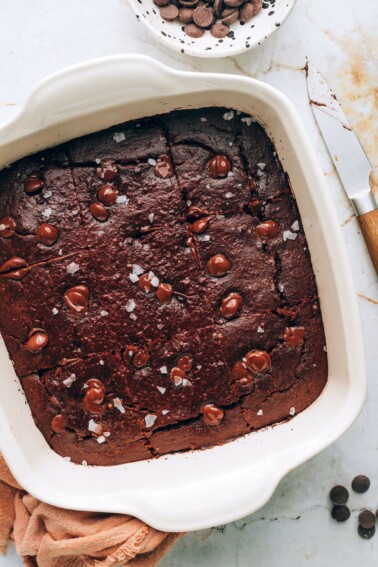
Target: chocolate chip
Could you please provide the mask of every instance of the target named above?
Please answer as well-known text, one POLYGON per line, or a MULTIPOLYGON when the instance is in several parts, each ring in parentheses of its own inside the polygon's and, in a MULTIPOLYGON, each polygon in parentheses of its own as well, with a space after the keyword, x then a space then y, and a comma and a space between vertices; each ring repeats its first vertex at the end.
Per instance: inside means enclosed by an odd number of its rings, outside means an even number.
POLYGON ((286 327, 284 331, 284 341, 287 345, 292 347, 295 346, 302 345, 304 341, 305 332, 305 328, 303 327, 286 327))
POLYGON ((240 12, 236 9, 230 8, 226 8, 226 9, 222 11, 221 18, 222 16, 222 22, 225 24, 230 25, 235 22, 238 18, 240 12))
POLYGON ((192 23, 190 23, 186 25, 185 24, 184 31, 189 37, 195 38, 199 38, 203 36, 205 32, 203 31, 205 30, 192 23))
POLYGON ((239 19, 241 23, 245 23, 250 20, 253 16, 255 12, 255 10, 253 4, 249 2, 248 2, 241 6, 239 13, 239 19))
POLYGON ((159 9, 160 10, 160 14, 162 18, 168 21, 172 21, 176 19, 178 16, 178 12, 179 14, 178 8, 173 4, 169 4, 159 9))
POLYGON ((16 222, 13 218, 9 216, 6 216, 1 219, 0 220, 0 236, 4 238, 11 238, 15 232, 16 230, 16 222))
POLYGON ((41 190, 44 186, 44 182, 39 176, 35 174, 31 174, 25 179, 24 184, 24 189, 27 194, 31 194, 36 193, 36 192, 41 190))
POLYGON ((173 290, 172 286, 170 284, 162 283, 158 286, 156 293, 156 296, 160 303, 163 304, 169 304, 171 301, 173 290))
POLYGON ((99 201, 106 205, 111 205, 115 203, 119 195, 119 192, 117 188, 112 185, 108 184, 105 184, 99 189, 97 193, 97 197, 99 201))
POLYGON ((98 178, 107 182, 111 182, 112 181, 116 178, 118 174, 118 170, 117 165, 113 162, 109 160, 105 160, 107 161, 102 162, 100 166, 96 169, 96 174, 98 178))
POLYGON ((193 8, 194 7, 198 4, 198 0, 180 0, 180 4, 185 7, 193 8))
POLYGON ((107 219, 109 214, 108 211, 105 206, 101 203, 92 203, 89 208, 90 211, 93 217, 97 220, 101 222, 105 222, 107 219))
POLYGON ((353 479, 352 484, 352 488, 355 492, 359 493, 363 493, 367 491, 369 489, 370 485, 370 481, 368 477, 364 475, 358 475, 353 479))
POLYGON ((170 0, 153 0, 155 5, 159 6, 157 7, 162 7, 168 5, 170 2, 170 0))
POLYGON ((279 226, 275 221, 271 220, 266 220, 259 224, 256 229, 257 234, 261 237, 267 239, 273 238, 277 236, 279 234, 280 230, 279 226))
POLYGON ((251 0, 252 5, 253 3, 254 9, 254 15, 261 10, 263 2, 263 0, 251 0))
POLYGON ((214 277, 221 277, 226 275, 230 270, 231 264, 223 254, 217 254, 209 259, 207 265, 207 269, 210 275, 214 277))
POLYGON ((7 279, 20 280, 25 276, 28 270, 28 264, 23 258, 19 257, 12 257, 3 264, 0 268, 0 276, 7 279))
POLYGON ((208 211, 196 206, 190 206, 188 212, 188 216, 198 219, 204 216, 208 215, 208 211))
POLYGON ((254 374, 264 373, 268 371, 272 366, 270 354, 265 351, 257 350, 252 350, 247 353, 245 357, 245 363, 248 369, 250 369, 254 374))
POLYGON ((153 289, 152 280, 153 276, 149 273, 144 273, 146 274, 141 275, 138 282, 139 288, 147 294, 151 292, 153 289))
POLYGON ((174 174, 173 166, 170 158, 167 154, 158 158, 157 161, 154 171, 156 176, 162 178, 169 178, 173 176, 174 174))
POLYGON ((365 529, 370 529, 374 527, 376 522, 376 518, 373 512, 370 511, 365 509, 360 512, 358 516, 358 520, 360 525, 365 529))
POLYGON ((331 514, 332 518, 338 522, 344 522, 349 519, 350 515, 350 511, 348 507, 344 505, 338 506, 340 505, 334 505, 331 511, 331 514))
POLYGON ((248 208, 252 215, 258 215, 261 209, 261 205, 262 205, 261 201, 259 199, 253 198, 248 204, 248 208))
POLYGON ((237 8, 243 4, 245 0, 224 0, 224 4, 227 6, 234 8, 237 8))
POLYGON ((51 428, 54 432, 59 434, 64 432, 64 419, 62 415, 58 414, 52 419, 51 424, 51 428))
POLYGON ((203 415, 204 420, 208 425, 213 426, 219 426, 222 421, 224 417, 224 411, 220 408, 214 404, 207 404, 202 406, 201 410, 203 415))
POLYGON ((94 378, 93 378, 86 381, 85 386, 87 388, 95 388, 101 390, 104 395, 105 391, 105 386, 101 380, 94 378))
POLYGON ((231 170, 231 164, 228 158, 222 155, 215 155, 210 161, 208 165, 209 174, 214 178, 224 178, 228 176, 228 174, 231 170))
POLYGON ((219 17, 222 11, 223 5, 223 0, 215 0, 214 3, 213 8, 215 12, 215 14, 219 17))
POLYGON ((82 315, 86 313, 88 309, 89 295, 89 291, 87 287, 83 285, 79 285, 72 288, 67 291, 64 295, 64 301, 66 305, 73 314, 78 315, 82 315))
POLYGON ((103 411, 101 405, 104 400, 105 394, 105 386, 100 380, 96 379, 89 379, 85 384, 86 390, 83 403, 84 407, 88 412, 97 414, 103 411))
POLYGON ((194 23, 201 28, 205 28, 209 27, 213 24, 215 19, 214 10, 206 5, 201 5, 197 7, 194 11, 193 16, 194 23))
POLYGON ((234 292, 227 294, 227 296, 223 298, 221 307, 220 311, 223 317, 230 319, 237 314, 240 310, 243 304, 243 300, 239 293, 234 292))
POLYGON ((191 356, 185 355, 180 358, 177 363, 177 367, 181 370, 185 372, 185 373, 190 372, 193 366, 193 360, 191 356))
POLYGON ((47 345, 49 340, 47 333, 43 329, 35 328, 29 334, 28 339, 26 345, 27 350, 32 354, 36 354, 42 351, 47 345))
POLYGON ((186 241, 191 251, 193 257, 195 261, 199 263, 200 261, 196 243, 193 237, 191 236, 189 236, 186 241))
POLYGON ((349 492, 348 491, 345 487, 340 485, 336 485, 331 489, 330 494, 329 493, 330 498, 334 504, 341 505, 345 504, 348 500, 349 496, 349 492))
POLYGON ((132 360, 133 364, 136 368, 140 368, 145 367, 148 363, 150 358, 149 354, 146 350, 140 349, 134 355, 132 360))
POLYGON ((223 38, 227 36, 229 32, 229 28, 224 24, 227 22, 221 23, 223 22, 218 22, 211 26, 211 34, 216 38, 223 38))
POLYGON ((185 377, 185 373, 181 368, 177 367, 173 367, 170 372, 170 379, 173 384, 177 386, 181 385, 184 377, 185 377))
POLYGON ((198 234, 202 233, 207 229, 209 225, 210 217, 204 217, 197 220, 192 224, 191 229, 194 233, 198 234))
POLYGON ((358 527, 358 533, 362 539, 370 539, 374 536, 376 528, 375 527, 375 526, 369 529, 364 529, 360 524, 358 527))
POLYGON ((36 232, 36 237, 38 242, 46 246, 53 246, 57 241, 59 236, 59 232, 57 228, 53 225, 46 223, 42 223, 38 228, 36 232))
POLYGON ((190 8, 186 8, 184 7, 180 9, 179 10, 179 19, 182 23, 187 24, 192 22, 193 20, 193 14, 194 10, 190 8))

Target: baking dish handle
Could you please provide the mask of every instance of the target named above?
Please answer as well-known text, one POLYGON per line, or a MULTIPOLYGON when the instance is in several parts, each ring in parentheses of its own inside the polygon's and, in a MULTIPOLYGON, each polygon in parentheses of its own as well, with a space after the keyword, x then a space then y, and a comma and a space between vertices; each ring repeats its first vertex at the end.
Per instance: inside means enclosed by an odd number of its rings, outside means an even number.
MULTIPOLYGON (((164 97, 185 93, 189 86, 193 91, 193 84, 190 78, 190 73, 182 73, 175 71, 153 59, 142 55, 120 55, 95 60, 80 64, 54 74, 43 80, 36 85, 19 114, 0 130, 0 148, 12 142, 65 122, 67 120, 71 122, 77 118, 94 114, 109 108, 109 99, 113 108, 146 99, 160 97, 164 106, 164 97), (177 81, 177 74, 182 76, 177 81)), ((209 88, 209 80, 204 81, 201 87, 201 81, 196 81, 195 90, 199 91, 209 88)))

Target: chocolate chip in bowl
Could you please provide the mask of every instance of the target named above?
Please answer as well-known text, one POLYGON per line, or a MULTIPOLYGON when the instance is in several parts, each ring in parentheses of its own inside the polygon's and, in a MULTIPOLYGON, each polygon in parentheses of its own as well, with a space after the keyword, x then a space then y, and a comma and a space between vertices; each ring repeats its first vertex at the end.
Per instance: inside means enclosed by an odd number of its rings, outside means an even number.
POLYGON ((134 12, 138 21, 146 26, 151 33, 164 44, 183 53, 203 57, 222 57, 231 56, 255 47, 277 30, 288 16, 295 4, 296 0, 272 0, 268 1, 260 0, 210 0, 206 2, 202 0, 130 0, 130 5, 134 12))

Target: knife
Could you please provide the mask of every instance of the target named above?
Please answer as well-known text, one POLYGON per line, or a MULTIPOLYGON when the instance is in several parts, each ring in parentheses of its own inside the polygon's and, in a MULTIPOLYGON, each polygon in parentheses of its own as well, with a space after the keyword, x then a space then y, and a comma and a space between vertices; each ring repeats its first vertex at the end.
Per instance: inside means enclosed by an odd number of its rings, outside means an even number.
POLYGON ((309 100, 318 125, 340 179, 351 202, 376 271, 378 274, 378 207, 370 188, 369 179, 372 166, 341 107, 334 93, 316 68, 308 61, 305 67, 309 100))

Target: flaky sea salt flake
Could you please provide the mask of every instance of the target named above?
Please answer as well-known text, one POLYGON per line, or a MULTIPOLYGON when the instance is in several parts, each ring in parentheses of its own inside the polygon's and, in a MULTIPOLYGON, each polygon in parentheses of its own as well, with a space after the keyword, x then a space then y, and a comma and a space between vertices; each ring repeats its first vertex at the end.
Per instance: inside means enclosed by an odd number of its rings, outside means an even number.
POLYGON ((166 366, 162 366, 160 369, 160 372, 163 374, 167 374, 168 372, 167 368, 166 366))
POLYGON ((264 333, 264 330, 260 325, 257 330, 257 331, 259 334, 264 333))
POLYGON ((154 221, 154 213, 150 213, 148 216, 149 222, 152 224, 154 221))
POLYGON ((52 310, 53 315, 57 315, 59 313, 58 309, 54 307, 52 310))
POLYGON ((50 207, 46 209, 42 212, 42 215, 47 218, 49 218, 50 217, 52 213, 52 209, 50 207))
POLYGON ((245 117, 241 118, 241 121, 247 124, 247 126, 250 126, 252 123, 253 122, 252 117, 248 116, 250 117, 245 117))
POLYGON ((62 458, 67 462, 71 462, 71 457, 70 456, 66 456, 62 458))
POLYGON ((261 409, 257 412, 257 416, 262 416, 263 414, 263 410, 261 409))
POLYGON ((130 319, 134 321, 138 320, 137 319, 137 316, 133 313, 130 314, 130 319))
POLYGON ((154 424, 157 418, 157 416, 153 414, 147 414, 144 419, 147 428, 151 428, 154 424))
POLYGON ((151 283, 154 287, 158 287, 160 282, 159 283, 159 279, 155 276, 151 279, 151 283))
POLYGON ((62 382, 65 386, 69 388, 77 379, 75 374, 72 374, 64 380, 62 382))
POLYGON ((207 122, 207 118, 203 117, 200 117, 200 121, 203 122, 207 122))
POLYGON ((291 229, 294 231, 298 231, 300 230, 299 221, 297 220, 292 224, 291 229))
POLYGON ((295 407, 291 407, 289 411, 289 415, 294 416, 296 412, 295 407))
POLYGON ((132 313, 134 310, 136 306, 136 303, 134 299, 129 299, 127 302, 125 307, 127 312, 132 313))
POLYGON ((100 435, 102 432, 102 428, 101 424, 97 423, 92 419, 90 419, 88 423, 88 429, 89 431, 100 435))
POLYGON ((116 202, 118 204, 128 204, 128 199, 126 195, 121 195, 117 197, 116 202))
POLYGON ((291 230, 287 230, 283 232, 283 240, 285 241, 290 240, 294 240, 297 238, 297 234, 293 232, 289 231, 291 230))
POLYGON ((108 316, 109 315, 108 311, 104 310, 103 309, 100 313, 101 316, 104 317, 108 316))
POLYGON ((100 444, 104 443, 106 440, 104 436, 102 436, 104 435, 100 436, 97 438, 97 442, 100 444))
POLYGON ((162 414, 165 415, 167 415, 169 412, 169 410, 162 410, 162 414))
POLYGON ((157 386, 158 391, 163 395, 165 394, 166 390, 166 388, 161 386, 157 386))
POLYGON ((83 460, 81 464, 83 465, 81 466, 87 466, 88 464, 86 460, 83 460))
POLYGON ((266 165, 265 163, 257 163, 258 168, 262 170, 263 171, 265 169, 266 165))
POLYGON ((223 114, 223 119, 227 121, 229 121, 233 119, 235 114, 233 110, 231 110, 223 114))
POLYGON ((119 143, 125 140, 126 138, 124 133, 122 132, 116 132, 115 134, 114 132, 113 138, 115 141, 115 142, 119 143))
POLYGON ((149 157, 148 162, 151 166, 156 166, 157 164, 156 160, 152 158, 150 158, 149 157))
POLYGON ((189 380, 185 378, 183 379, 182 380, 182 386, 184 387, 188 387, 192 385, 192 382, 189 380))
POLYGON ((138 282, 139 278, 135 273, 131 273, 129 276, 129 280, 130 279, 132 283, 134 283, 138 282))
POLYGON ((75 274, 80 268, 79 264, 75 263, 76 262, 71 262, 67 267, 67 273, 71 275, 75 274))
POLYGON ((118 397, 113 399, 113 404, 116 409, 122 414, 126 413, 125 412, 125 410, 121 400, 118 397))
POLYGON ((50 198, 52 196, 52 192, 51 190, 49 191, 45 191, 47 192, 43 193, 43 198, 46 199, 50 198))
POLYGON ((226 199, 229 199, 233 197, 233 194, 231 192, 227 192, 225 195, 226 199))

